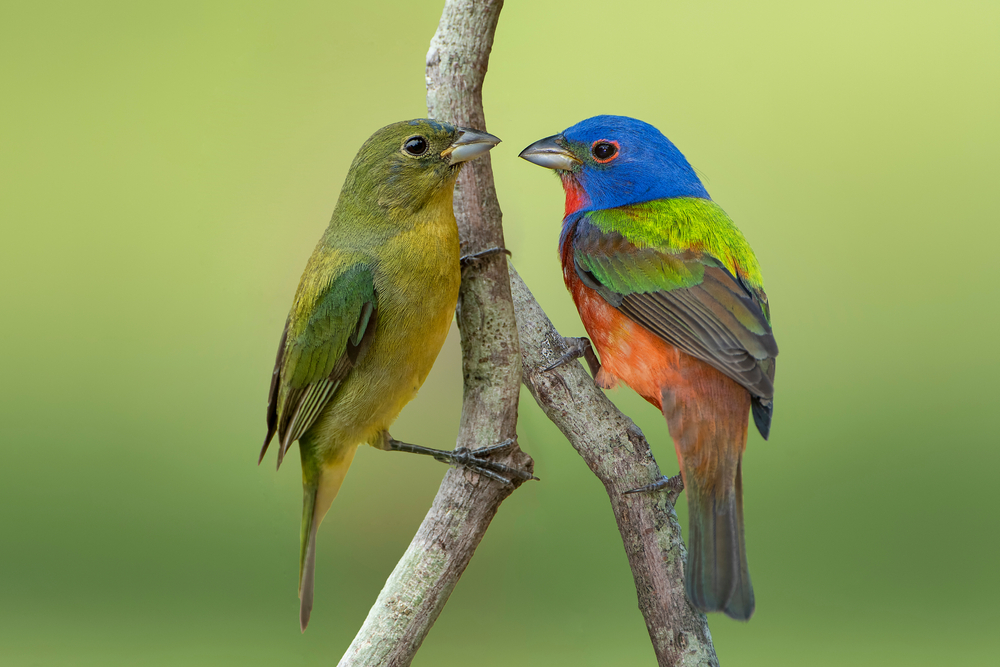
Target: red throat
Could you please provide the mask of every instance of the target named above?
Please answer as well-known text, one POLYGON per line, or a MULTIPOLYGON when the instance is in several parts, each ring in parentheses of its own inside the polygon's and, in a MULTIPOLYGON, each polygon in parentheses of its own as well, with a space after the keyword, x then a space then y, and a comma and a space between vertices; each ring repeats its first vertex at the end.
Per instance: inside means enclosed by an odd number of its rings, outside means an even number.
POLYGON ((560 174, 566 197, 564 217, 567 217, 588 205, 590 202, 585 192, 576 179, 571 174, 560 174))

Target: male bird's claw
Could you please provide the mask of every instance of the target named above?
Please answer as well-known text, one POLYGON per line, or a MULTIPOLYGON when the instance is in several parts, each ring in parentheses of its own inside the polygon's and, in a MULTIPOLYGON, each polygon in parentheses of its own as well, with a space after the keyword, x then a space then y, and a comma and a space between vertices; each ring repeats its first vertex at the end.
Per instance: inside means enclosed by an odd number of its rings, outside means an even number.
POLYGON ((631 494, 658 491, 665 488, 669 488, 671 492, 678 493, 684 489, 683 477, 679 474, 672 477, 663 476, 659 479, 650 484, 624 492, 624 494, 631 494))
POLYGON ((596 379, 597 375, 601 369, 601 365, 594 351, 590 341, 584 337, 578 338, 563 338, 563 343, 567 347, 567 351, 553 362, 539 370, 543 372, 547 372, 582 357, 586 360, 592 375, 596 379))
POLYGON ((428 455, 441 462, 453 465, 465 467, 477 473, 507 485, 512 485, 512 479, 518 479, 523 481, 539 479, 530 472, 488 460, 488 456, 508 448, 516 443, 516 439, 509 439, 497 444, 471 450, 465 447, 459 447, 452 451, 438 450, 402 442, 389 438, 388 443, 388 448, 393 451, 401 451, 428 455))
POLYGON ((512 256, 511 250, 501 247, 492 247, 487 249, 460 257, 460 263, 463 268, 474 264, 490 256, 497 254, 505 254, 508 256, 512 256))

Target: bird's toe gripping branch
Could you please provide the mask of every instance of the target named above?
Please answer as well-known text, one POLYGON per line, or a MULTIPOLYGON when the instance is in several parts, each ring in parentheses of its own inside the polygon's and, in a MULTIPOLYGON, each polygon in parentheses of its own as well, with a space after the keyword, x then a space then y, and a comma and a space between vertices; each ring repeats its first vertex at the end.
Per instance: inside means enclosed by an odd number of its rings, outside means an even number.
POLYGON ((484 250, 466 255, 460 257, 460 263, 463 269, 473 265, 491 256, 499 254, 504 254, 508 256, 512 256, 511 250, 501 247, 492 247, 484 250))
POLYGON ((596 379, 601 369, 601 365, 589 339, 584 337, 578 338, 563 338, 563 342, 567 349, 562 355, 553 362, 539 370, 542 372, 547 372, 580 358, 584 358, 588 365, 592 375, 596 379))
POLYGON ((658 491, 664 489, 668 489, 671 497, 671 502, 675 501, 680 492, 684 490, 684 484, 682 475, 678 474, 672 477, 662 476, 657 480, 647 485, 624 492, 625 495, 658 491))
POLYGON ((489 456, 507 449, 516 443, 516 439, 509 439, 497 444, 472 450, 464 447, 459 447, 452 451, 440 450, 401 442, 390 437, 387 441, 387 448, 392 451, 399 451, 426 455, 431 456, 436 460, 452 465, 465 467, 477 473, 504 484, 511 485, 514 478, 523 481, 532 480, 539 480, 531 472, 488 460, 489 456))

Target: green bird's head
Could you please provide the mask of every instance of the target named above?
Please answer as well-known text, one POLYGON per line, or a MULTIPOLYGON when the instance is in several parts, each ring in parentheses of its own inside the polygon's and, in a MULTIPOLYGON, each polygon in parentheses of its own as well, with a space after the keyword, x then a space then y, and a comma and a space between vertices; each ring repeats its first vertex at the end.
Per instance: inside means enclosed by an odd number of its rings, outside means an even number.
POLYGON ((408 215, 420 209, 444 190, 450 191, 463 163, 483 155, 500 142, 499 138, 485 132, 460 127, 430 119, 416 119, 391 124, 375 132, 362 146, 353 162, 341 194, 341 206, 345 197, 353 198, 357 204, 369 206, 373 203, 398 215, 408 215))

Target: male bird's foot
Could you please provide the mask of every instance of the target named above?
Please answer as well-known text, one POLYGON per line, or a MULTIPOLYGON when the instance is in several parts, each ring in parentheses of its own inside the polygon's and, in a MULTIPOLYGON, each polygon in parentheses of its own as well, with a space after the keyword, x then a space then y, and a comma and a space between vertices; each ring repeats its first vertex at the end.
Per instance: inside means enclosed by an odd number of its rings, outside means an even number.
POLYGON ((596 379, 601 369, 601 365, 588 338, 582 337, 578 338, 563 338, 563 344, 567 347, 567 351, 552 363, 540 369, 543 372, 550 371, 558 367, 580 358, 584 358, 589 366, 592 376, 596 379))
POLYGON ((631 494, 658 491, 667 487, 673 493, 678 493, 684 489, 683 477, 679 474, 672 477, 668 477, 664 476, 652 483, 645 486, 623 492, 626 494, 631 494))
POLYGON ((462 466, 489 478, 507 485, 511 485, 514 478, 524 481, 531 480, 539 480, 532 473, 488 460, 488 456, 507 449, 516 443, 516 439, 509 439, 494 445, 471 450, 464 447, 459 447, 452 451, 439 450, 401 442, 389 437, 387 445, 389 450, 422 454, 431 456, 437 460, 451 465, 462 466))
POLYGON ((460 257, 460 263, 463 268, 474 264, 492 255, 503 253, 508 256, 512 255, 511 251, 502 247, 493 247, 485 250, 460 257))

